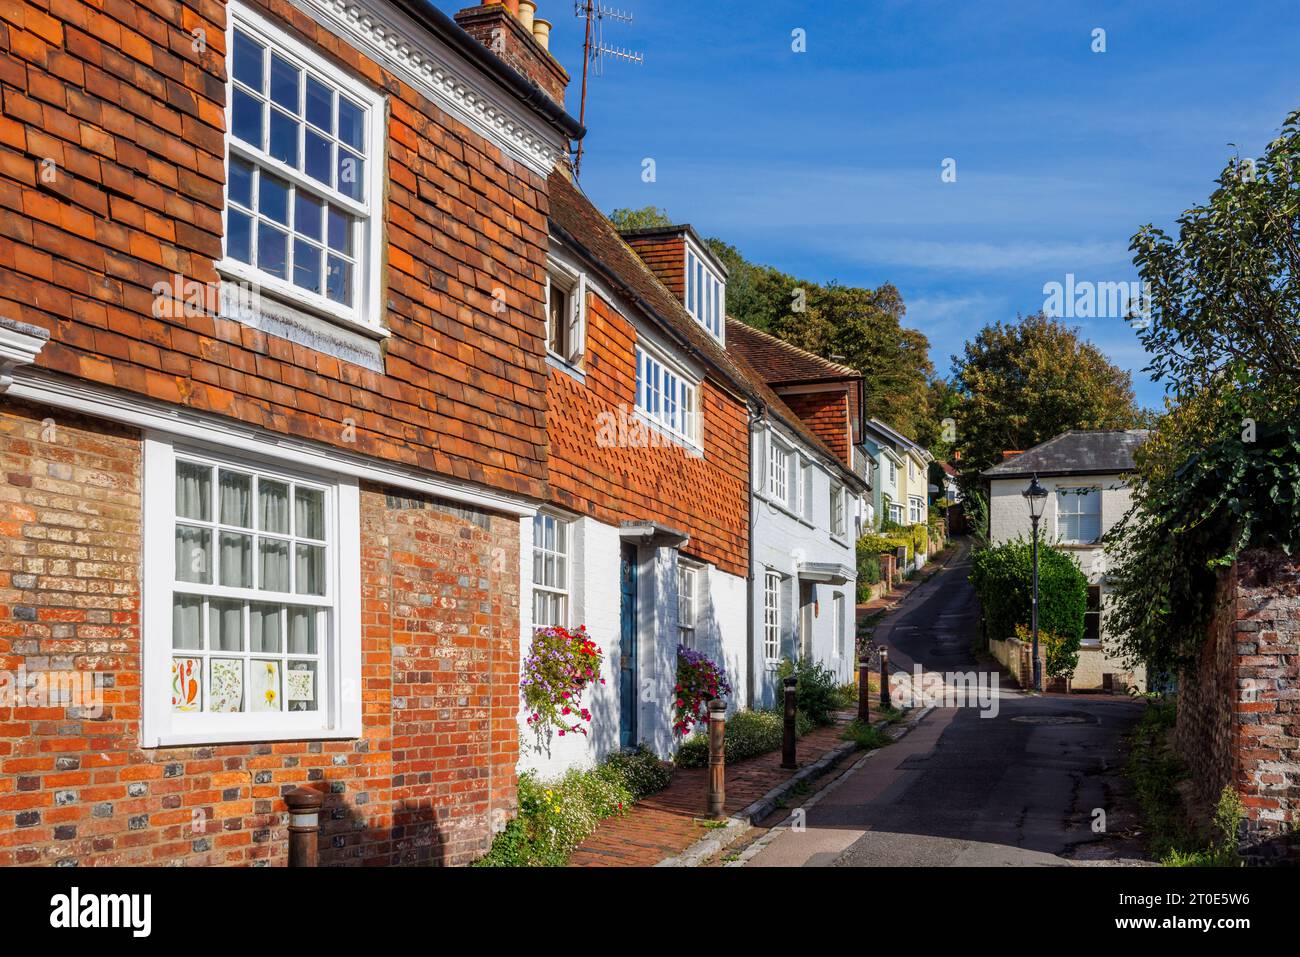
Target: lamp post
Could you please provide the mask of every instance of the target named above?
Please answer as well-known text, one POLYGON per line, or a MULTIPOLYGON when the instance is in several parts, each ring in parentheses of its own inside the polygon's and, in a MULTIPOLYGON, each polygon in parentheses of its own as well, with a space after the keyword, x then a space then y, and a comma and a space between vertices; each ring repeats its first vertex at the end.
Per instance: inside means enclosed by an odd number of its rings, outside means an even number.
POLYGON ((1048 495, 1047 489, 1040 484, 1035 474, 1026 490, 1022 493, 1028 503, 1032 526, 1032 554, 1033 574, 1031 613, 1033 682, 1035 692, 1042 693, 1042 678, 1039 654, 1038 619, 1038 527, 1048 495))

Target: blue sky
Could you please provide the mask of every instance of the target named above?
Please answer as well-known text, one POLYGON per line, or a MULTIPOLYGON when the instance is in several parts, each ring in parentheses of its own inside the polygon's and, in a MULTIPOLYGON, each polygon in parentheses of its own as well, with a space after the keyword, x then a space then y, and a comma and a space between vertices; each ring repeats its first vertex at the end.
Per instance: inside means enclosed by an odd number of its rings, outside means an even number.
MULTIPOLYGON (((1210 0, 939 2, 920 0, 800 3, 765 0, 617 0, 613 5, 635 14, 633 26, 606 21, 606 42, 645 51, 644 66, 610 63, 590 85, 582 186, 601 209, 652 204, 736 245, 747 257, 809 279, 862 285, 897 284, 908 306, 907 322, 928 334, 939 372, 982 325, 1042 307, 1046 282, 1135 280, 1127 241, 1145 221, 1170 226, 1181 211, 1206 197, 1234 142, 1243 156, 1259 155, 1289 110, 1300 106, 1300 7, 1296 3, 1210 0), (941 163, 956 159, 956 182, 941 182, 941 163), (655 159, 657 181, 642 182, 642 160, 655 159), (805 30, 807 52, 792 52, 792 30, 805 30), (1105 53, 1092 53, 1095 28, 1105 29, 1105 53)), ((1116 363, 1132 371, 1140 401, 1157 406, 1163 391, 1141 374, 1145 354, 1121 318, 1071 320, 1116 363)), ((568 106, 577 115, 583 32, 571 0, 539 0, 538 15, 553 20, 552 50, 573 75, 568 106)))

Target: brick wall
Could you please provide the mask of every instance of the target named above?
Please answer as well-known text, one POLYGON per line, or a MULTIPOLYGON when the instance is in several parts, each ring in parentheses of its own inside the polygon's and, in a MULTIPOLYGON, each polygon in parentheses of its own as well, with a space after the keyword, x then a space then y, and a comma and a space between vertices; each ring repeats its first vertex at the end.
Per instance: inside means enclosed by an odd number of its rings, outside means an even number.
POLYGON ((215 282, 222 241, 226 4, 220 0, 5 0, 0 15, 0 312, 51 330, 51 341, 38 362, 48 370, 455 477, 541 498, 545 473, 543 312, 547 206, 544 181, 282 0, 255 0, 275 19, 372 87, 386 90, 390 109, 387 175, 385 324, 389 330, 382 375, 209 314, 154 318, 152 289, 157 282, 215 282), (492 310, 496 289, 503 290, 506 311, 492 310), (202 30, 206 45, 196 51, 193 32, 202 30))
POLYGON ((555 503, 613 525, 622 520, 655 520, 692 534, 686 551, 733 574, 745 575, 748 557, 748 494, 747 413, 744 405, 723 394, 707 379, 701 387, 704 455, 692 457, 683 446, 665 440, 651 447, 606 441, 616 435, 619 418, 634 424, 636 377, 634 327, 594 293, 589 299, 584 384, 562 371, 552 370, 548 381, 551 497, 555 503))
POLYGON ((1243 852, 1255 859, 1300 858, 1300 728, 1300 559, 1258 550, 1244 553, 1237 564, 1221 576, 1216 595, 1216 609, 1194 673, 1180 679, 1176 744, 1189 768, 1196 801, 1211 809, 1224 786, 1235 785, 1247 812, 1242 835, 1243 852))
POLYGON ((104 709, 95 717, 64 707, 0 708, 0 864, 284 864, 287 838, 283 791, 304 784, 327 790, 321 842, 322 863, 467 863, 487 848, 493 822, 514 808, 518 663, 518 521, 365 485, 361 493, 363 736, 358 740, 140 749, 141 441, 135 432, 57 412, 8 403, 0 412, 0 670, 84 670, 105 676, 104 709))
POLYGON ((848 393, 841 389, 833 392, 781 393, 781 397, 788 407, 798 415, 815 435, 822 440, 845 465, 851 467, 849 404, 848 393))

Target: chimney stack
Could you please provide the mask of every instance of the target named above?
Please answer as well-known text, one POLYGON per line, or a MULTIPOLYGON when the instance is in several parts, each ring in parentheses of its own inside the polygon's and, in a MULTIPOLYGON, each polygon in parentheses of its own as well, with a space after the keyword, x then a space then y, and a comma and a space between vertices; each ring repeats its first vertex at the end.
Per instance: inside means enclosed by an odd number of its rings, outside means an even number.
POLYGON ((549 51, 550 21, 536 17, 536 0, 484 0, 481 4, 463 9, 453 17, 463 29, 523 76, 534 83, 556 103, 563 106, 569 76, 549 51))

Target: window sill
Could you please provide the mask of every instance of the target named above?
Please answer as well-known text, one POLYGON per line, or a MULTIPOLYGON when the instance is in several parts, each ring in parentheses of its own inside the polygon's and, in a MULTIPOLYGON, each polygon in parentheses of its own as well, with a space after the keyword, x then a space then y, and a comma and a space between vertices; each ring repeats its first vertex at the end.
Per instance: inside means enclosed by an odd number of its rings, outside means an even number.
POLYGON ((780 500, 772 496, 765 491, 755 490, 754 494, 756 498, 763 502, 773 509, 796 521, 800 524, 810 529, 816 529, 815 523, 799 514, 780 500))
POLYGON ((270 335, 288 340, 333 357, 381 373, 385 372, 381 344, 393 334, 387 329, 350 318, 313 305, 267 285, 265 277, 245 264, 224 260, 216 265, 222 278, 219 309, 220 318, 242 323, 270 335), (250 301, 248 286, 257 291, 250 301))
POLYGON ((300 729, 282 728, 275 730, 209 730, 184 733, 170 732, 154 736, 152 740, 141 745, 145 748, 212 746, 260 742, 328 740, 349 740, 360 738, 360 730, 311 728, 305 727, 300 729))
POLYGON ((578 366, 563 359, 556 354, 548 351, 546 357, 547 365, 570 376, 580 383, 585 385, 585 371, 578 366))
POLYGON ((649 429, 660 435, 667 441, 682 448, 693 457, 703 457, 703 448, 685 437, 673 431, 652 419, 641 408, 633 406, 635 418, 649 429))

